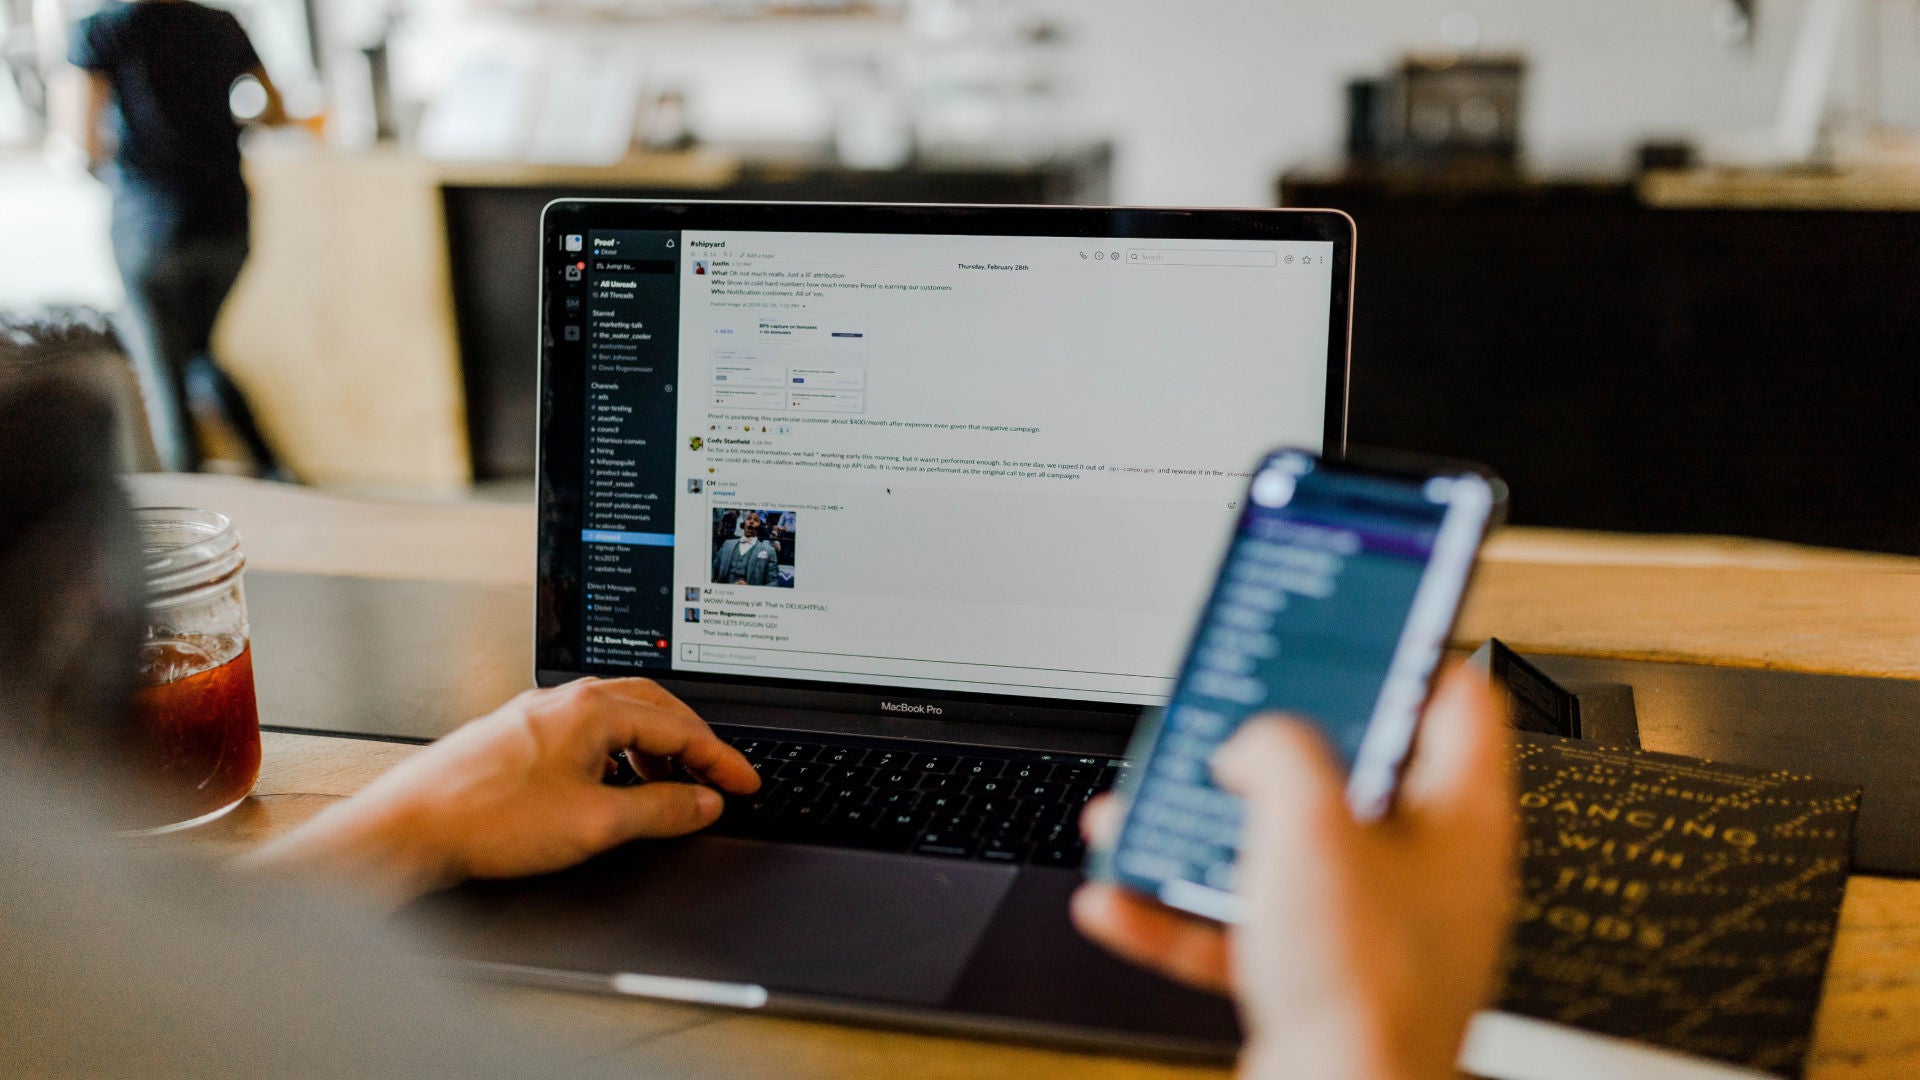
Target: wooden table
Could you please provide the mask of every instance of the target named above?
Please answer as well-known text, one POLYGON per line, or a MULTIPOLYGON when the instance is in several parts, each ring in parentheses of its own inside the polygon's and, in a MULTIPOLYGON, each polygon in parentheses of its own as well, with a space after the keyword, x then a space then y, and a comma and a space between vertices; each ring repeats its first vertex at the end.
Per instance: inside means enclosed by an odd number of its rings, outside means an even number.
MULTIPOLYGON (((1721 538, 1638 537, 1512 529, 1492 542, 1460 638, 1473 642, 1493 632, 1527 650, 1920 679, 1920 560, 1721 538)), ((627 1058, 649 1075, 809 1078, 936 1078, 1035 1076, 1143 1078, 1220 1076, 1216 1069, 501 986, 494 990, 531 1019, 596 1055, 627 1058)), ((236 518, 253 568, 486 584, 530 584, 533 566, 533 510, 525 505, 371 503, 253 482, 208 477, 144 476, 130 482, 139 503, 215 507, 236 518)), ((1814 1080, 1920 1077, 1920 882, 1855 875, 1849 883, 1807 1075, 1814 1080)), ((212 853, 237 851, 294 826, 332 801, 347 796, 418 748, 387 743, 269 733, 261 778, 252 797, 223 821, 180 839, 212 853)))

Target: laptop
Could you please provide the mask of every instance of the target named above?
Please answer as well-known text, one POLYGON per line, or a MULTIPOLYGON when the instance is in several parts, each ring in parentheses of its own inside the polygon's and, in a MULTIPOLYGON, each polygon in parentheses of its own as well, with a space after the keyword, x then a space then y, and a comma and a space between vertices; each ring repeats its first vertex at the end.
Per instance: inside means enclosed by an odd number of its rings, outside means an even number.
POLYGON ((1354 225, 1339 211, 788 204, 567 199, 545 208, 541 260, 537 679, 547 686, 585 675, 653 677, 688 703, 762 772, 762 790, 730 802, 712 830, 680 841, 630 845, 561 875, 469 885, 431 900, 426 912, 455 953, 502 977, 725 1006, 1034 1038, 1114 1049, 1231 1054, 1239 1038, 1231 1006, 1110 958, 1071 929, 1066 911, 1085 855, 1075 825, 1082 804, 1115 781, 1135 719, 1164 699, 1253 464, 1273 445, 1344 449, 1354 225))

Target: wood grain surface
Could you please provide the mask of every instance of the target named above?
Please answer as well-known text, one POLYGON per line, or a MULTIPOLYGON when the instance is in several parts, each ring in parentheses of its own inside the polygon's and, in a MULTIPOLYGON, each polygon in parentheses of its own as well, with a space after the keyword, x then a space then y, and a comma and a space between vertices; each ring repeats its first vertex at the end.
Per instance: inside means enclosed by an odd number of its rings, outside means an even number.
POLYGON ((464 487, 470 475, 464 395, 440 192, 431 163, 390 151, 362 155, 312 154, 276 141, 249 154, 246 165, 252 197, 252 254, 220 319, 214 349, 249 395, 263 430, 296 473, 313 481, 453 492, 464 487))
MULTIPOLYGON (((1515 529, 1491 546, 1461 631, 1463 639, 1494 632, 1525 648, 1541 650, 1920 678, 1920 561, 1720 538, 1639 538, 1515 529)), ((1156 1078, 1219 1076, 1222 1070, 1024 1046, 712 1011, 640 1001, 503 987, 491 991, 593 1056, 632 1061, 635 1072, 681 1077, 990 1078, 1021 1076, 1156 1078)), ((129 483, 137 502, 211 506, 240 522, 252 566, 276 570, 508 584, 527 581, 532 565, 529 507, 368 503, 248 482, 196 477, 135 477, 129 483)), ((1920 881, 1855 876, 1849 883, 1807 1075, 1813 1080, 1890 1080, 1920 1076, 1920 881)), ((262 774, 253 796, 221 822, 165 841, 224 855, 278 834, 366 784, 418 747, 269 732, 262 774)))
POLYGON ((1908 211, 1920 209, 1920 165, 1911 160, 1914 150, 1910 142, 1901 149, 1910 157, 1907 162, 1833 169, 1709 169, 1653 170, 1637 181, 1639 195, 1649 205, 1670 209, 1786 209, 1873 211, 1908 211))

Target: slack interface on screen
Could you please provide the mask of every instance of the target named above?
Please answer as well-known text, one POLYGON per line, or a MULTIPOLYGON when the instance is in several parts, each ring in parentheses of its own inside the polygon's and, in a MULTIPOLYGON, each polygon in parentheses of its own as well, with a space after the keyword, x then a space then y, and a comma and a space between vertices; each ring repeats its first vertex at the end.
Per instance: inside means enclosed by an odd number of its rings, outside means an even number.
MULTIPOLYGON (((677 470, 671 446, 662 444, 677 422, 679 244, 674 232, 622 232, 579 237, 579 253, 562 272, 561 339, 584 341, 587 395, 583 489, 582 655, 588 667, 666 667, 672 640, 673 600, 666 587, 673 573, 676 503, 671 492, 677 470)), ((576 240, 563 236, 561 243, 572 249, 576 240)))
POLYGON ((1130 703, 1162 701, 1251 468, 1275 444, 1319 449, 1323 437, 1333 248, 1324 242, 732 232, 599 231, 580 238, 577 288, 587 380, 582 646, 588 670, 643 668, 1130 703))

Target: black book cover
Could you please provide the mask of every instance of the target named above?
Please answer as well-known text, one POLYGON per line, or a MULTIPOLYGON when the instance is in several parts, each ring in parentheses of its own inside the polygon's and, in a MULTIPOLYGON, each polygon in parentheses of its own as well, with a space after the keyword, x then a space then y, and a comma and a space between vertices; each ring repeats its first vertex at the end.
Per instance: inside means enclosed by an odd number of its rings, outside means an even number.
POLYGON ((1791 1077, 1801 1075, 1850 863, 1859 789, 1780 771, 1746 768, 1522 732, 1515 734, 1523 835, 1521 904, 1501 1009, 1791 1077))

